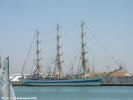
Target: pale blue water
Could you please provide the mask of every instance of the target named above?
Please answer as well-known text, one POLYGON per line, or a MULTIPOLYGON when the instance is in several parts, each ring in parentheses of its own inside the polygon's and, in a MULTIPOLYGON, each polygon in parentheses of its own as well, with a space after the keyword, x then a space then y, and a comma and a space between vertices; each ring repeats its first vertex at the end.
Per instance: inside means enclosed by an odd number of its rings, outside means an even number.
POLYGON ((21 86, 17 86, 19 87, 14 87, 15 92, 17 97, 37 97, 37 100, 133 100, 133 87, 124 86, 118 87, 120 86, 104 86, 88 87, 31 87, 21 86))

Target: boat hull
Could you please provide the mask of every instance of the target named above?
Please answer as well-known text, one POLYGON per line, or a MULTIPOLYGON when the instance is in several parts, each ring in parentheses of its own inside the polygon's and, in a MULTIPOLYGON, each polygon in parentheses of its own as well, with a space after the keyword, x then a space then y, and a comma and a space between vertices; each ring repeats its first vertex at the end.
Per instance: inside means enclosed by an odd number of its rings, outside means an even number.
POLYGON ((97 86, 101 85, 102 81, 102 79, 90 80, 83 80, 77 79, 79 80, 47 80, 49 81, 45 80, 19 80, 23 83, 25 84, 23 85, 37 86, 97 86))

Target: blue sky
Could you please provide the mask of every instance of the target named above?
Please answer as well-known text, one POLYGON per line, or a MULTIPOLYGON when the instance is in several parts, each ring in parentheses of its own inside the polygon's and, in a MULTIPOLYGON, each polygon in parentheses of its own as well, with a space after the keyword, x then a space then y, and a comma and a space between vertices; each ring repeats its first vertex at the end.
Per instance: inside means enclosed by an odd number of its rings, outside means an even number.
MULTIPOLYGON (((133 0, 0 0, 0 51, 3 58, 9 55, 10 57, 10 61, 11 69, 12 73, 18 73, 21 69, 24 62, 25 57, 29 47, 30 43, 32 40, 35 30, 40 30, 40 36, 41 42, 40 47, 42 50, 41 55, 43 59, 41 60, 42 65, 42 69, 46 70, 50 63, 50 58, 55 59, 56 51, 56 24, 59 23, 61 27, 60 31, 61 33, 61 43, 62 47, 61 49, 63 53, 62 59, 64 60, 63 67, 64 71, 69 71, 72 61, 76 67, 79 65, 79 60, 73 60, 75 56, 80 57, 80 31, 81 33, 80 27, 81 21, 85 22, 87 27, 91 29, 95 35, 97 39, 99 39, 102 43, 121 64, 125 63, 126 67, 128 71, 133 73, 133 49, 132 45, 133 41, 133 12, 132 14, 133 8, 133 0)), ((118 67, 111 58, 99 45, 91 36, 89 33, 91 31, 87 31, 86 38, 87 47, 86 48, 88 52, 87 56, 91 67, 92 59, 95 58, 95 65, 96 71, 100 72, 107 71, 105 65, 110 65, 110 71, 118 67)), ((35 55, 35 48, 33 45, 33 49, 29 58, 29 60, 26 66, 27 72, 34 68, 30 67, 33 65, 33 59, 35 55)))

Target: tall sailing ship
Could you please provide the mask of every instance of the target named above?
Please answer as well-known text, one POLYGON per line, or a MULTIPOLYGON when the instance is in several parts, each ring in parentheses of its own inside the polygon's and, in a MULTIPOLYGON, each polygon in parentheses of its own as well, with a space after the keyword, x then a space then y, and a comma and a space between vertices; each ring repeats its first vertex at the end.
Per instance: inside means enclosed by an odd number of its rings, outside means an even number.
POLYGON ((70 77, 70 75, 63 75, 62 69, 62 65, 60 49, 60 39, 59 24, 57 24, 57 48, 56 63, 58 71, 57 73, 53 72, 53 73, 51 76, 50 74, 46 76, 45 76, 41 74, 40 73, 40 59, 39 54, 40 56, 39 43, 39 38, 38 40, 39 33, 37 30, 36 35, 36 46, 37 44, 36 49, 36 69, 33 74, 29 75, 25 77, 20 78, 20 81, 25 84, 24 85, 41 86, 93 86, 100 85, 102 83, 102 79, 98 77, 90 77, 86 76, 88 73, 87 63, 86 54, 87 53, 85 49, 85 45, 84 38, 85 34, 84 33, 84 23, 81 23, 81 45, 82 49, 81 53, 82 57, 82 66, 81 66, 83 70, 81 74, 74 75, 70 77))

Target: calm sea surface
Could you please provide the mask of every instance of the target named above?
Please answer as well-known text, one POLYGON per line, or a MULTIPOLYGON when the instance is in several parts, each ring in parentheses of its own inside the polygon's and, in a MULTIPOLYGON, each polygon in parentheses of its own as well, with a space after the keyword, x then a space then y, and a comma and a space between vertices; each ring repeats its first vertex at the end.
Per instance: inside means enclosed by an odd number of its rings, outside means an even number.
POLYGON ((14 88, 15 92, 17 97, 21 100, 23 100, 19 98, 22 97, 28 98, 25 100, 133 100, 133 87, 124 86, 118 87, 120 86, 104 86, 88 87, 31 87, 21 86, 17 86, 15 87, 14 88))

